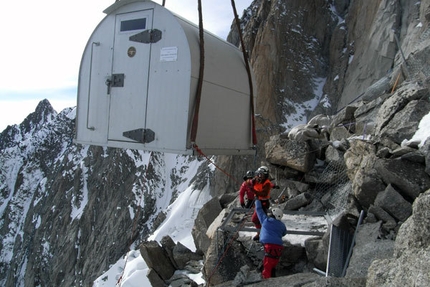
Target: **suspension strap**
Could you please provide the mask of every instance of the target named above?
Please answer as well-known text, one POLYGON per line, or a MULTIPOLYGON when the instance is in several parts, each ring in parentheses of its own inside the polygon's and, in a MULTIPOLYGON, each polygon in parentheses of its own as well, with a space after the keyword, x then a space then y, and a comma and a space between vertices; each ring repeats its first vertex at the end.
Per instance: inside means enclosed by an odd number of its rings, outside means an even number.
POLYGON ((190 139, 192 144, 195 143, 197 134, 199 111, 200 106, 202 89, 204 72, 204 62, 205 58, 204 49, 204 37, 202 10, 201 0, 198 0, 199 23, 199 28, 200 50, 200 63, 198 83, 195 101, 194 112, 191 131, 190 139))
POLYGON ((249 85, 250 93, 251 118, 252 140, 253 145, 257 146, 257 138, 255 124, 254 98, 252 79, 250 66, 249 65, 249 58, 245 48, 245 45, 243 40, 242 31, 240 25, 240 21, 237 12, 234 0, 231 0, 231 2, 234 14, 236 24, 239 35, 242 51, 246 68, 248 76, 249 85))

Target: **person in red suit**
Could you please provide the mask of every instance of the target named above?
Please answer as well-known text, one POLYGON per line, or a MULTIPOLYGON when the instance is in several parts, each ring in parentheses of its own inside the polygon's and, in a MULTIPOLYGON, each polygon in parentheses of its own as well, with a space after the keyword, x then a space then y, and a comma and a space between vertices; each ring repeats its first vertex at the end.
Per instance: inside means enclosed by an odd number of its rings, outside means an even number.
POLYGON ((253 184, 252 180, 254 176, 254 172, 252 171, 247 171, 246 175, 243 178, 244 182, 241 185, 239 192, 239 198, 240 204, 242 208, 248 208, 248 209, 254 205, 254 199, 253 184))

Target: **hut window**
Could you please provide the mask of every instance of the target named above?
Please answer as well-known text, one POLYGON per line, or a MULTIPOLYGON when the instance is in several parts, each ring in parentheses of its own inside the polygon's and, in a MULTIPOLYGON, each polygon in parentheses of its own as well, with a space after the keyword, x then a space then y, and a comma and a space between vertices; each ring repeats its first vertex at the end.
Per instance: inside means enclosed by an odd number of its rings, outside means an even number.
POLYGON ((146 18, 142 18, 138 19, 135 19, 123 21, 121 21, 121 26, 120 30, 121 32, 126 31, 138 30, 142 30, 146 28, 146 18))

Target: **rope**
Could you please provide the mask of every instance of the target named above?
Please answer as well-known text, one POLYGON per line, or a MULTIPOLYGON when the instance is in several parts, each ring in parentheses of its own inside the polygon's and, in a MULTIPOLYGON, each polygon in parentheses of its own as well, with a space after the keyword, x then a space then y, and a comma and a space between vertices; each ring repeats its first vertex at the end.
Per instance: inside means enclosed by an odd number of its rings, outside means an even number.
MULTIPOLYGON (((128 246, 128 250, 129 252, 131 248, 130 248, 133 242, 133 237, 137 228, 137 224, 141 209, 141 204, 143 200, 143 196, 144 192, 142 191, 140 195, 138 207, 137 212, 134 218, 133 223, 132 231, 130 237, 130 241, 128 246)), ((118 280, 116 284, 117 286, 121 286, 121 282, 127 265, 128 260, 128 256, 127 254, 125 261, 123 269, 121 275, 118 280)), ((145 173, 144 180, 147 178, 149 167, 151 164, 152 153, 151 151, 148 161, 147 167, 145 173)), ((145 184, 145 180, 142 184, 143 187, 145 184)))
POLYGON ((253 87, 252 83, 251 70, 249 64, 248 55, 245 49, 245 45, 243 40, 242 31, 240 25, 240 21, 237 12, 234 0, 231 0, 231 2, 235 19, 236 24, 239 35, 240 40, 245 64, 247 72, 249 84, 250 92, 251 117, 252 140, 254 146, 257 145, 257 138, 255 124, 255 116, 253 94, 253 87))
POLYGON ((205 158, 219 170, 236 182, 236 183, 241 184, 241 182, 228 173, 224 170, 218 166, 206 155, 205 155, 197 145, 198 144, 194 144, 193 147, 199 154, 205 158))
POLYGON ((191 131, 191 135, 190 137, 191 143, 194 143, 196 140, 198 124, 199 110, 200 106, 202 89, 204 72, 204 62, 205 58, 204 51, 204 35, 202 13, 202 9, 201 0, 198 0, 199 23, 199 28, 200 50, 200 61, 199 76, 195 102, 194 113, 191 131))

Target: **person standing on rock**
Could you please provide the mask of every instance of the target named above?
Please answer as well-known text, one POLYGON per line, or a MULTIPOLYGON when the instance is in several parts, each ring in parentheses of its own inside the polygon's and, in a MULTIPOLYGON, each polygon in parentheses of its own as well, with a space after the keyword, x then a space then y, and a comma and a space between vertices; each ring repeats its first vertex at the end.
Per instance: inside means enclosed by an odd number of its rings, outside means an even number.
POLYGON ((283 211, 279 208, 270 208, 266 214, 262 206, 262 202, 259 200, 255 200, 255 210, 261 223, 260 237, 260 241, 264 246, 264 251, 265 253, 263 261, 263 266, 262 277, 265 279, 275 276, 275 268, 279 261, 282 254, 283 248, 283 242, 282 237, 286 235, 287 231, 285 224, 281 220, 283 216, 283 211))
MULTIPOLYGON (((252 180, 253 184, 253 190, 257 199, 260 200, 261 206, 262 206, 262 210, 266 213, 270 206, 270 191, 274 186, 269 179, 269 169, 265 166, 260 166, 255 173, 255 178, 252 180)), ((261 224, 255 209, 251 219, 254 224, 255 228, 259 229, 261 228, 261 224)), ((259 239, 259 231, 253 238, 253 240, 258 241, 259 239)))
POLYGON ((252 180, 254 176, 254 172, 250 170, 249 170, 243 178, 244 181, 241 186, 239 192, 239 198, 240 204, 242 208, 246 208, 248 209, 254 205, 254 199, 253 184, 252 180))

